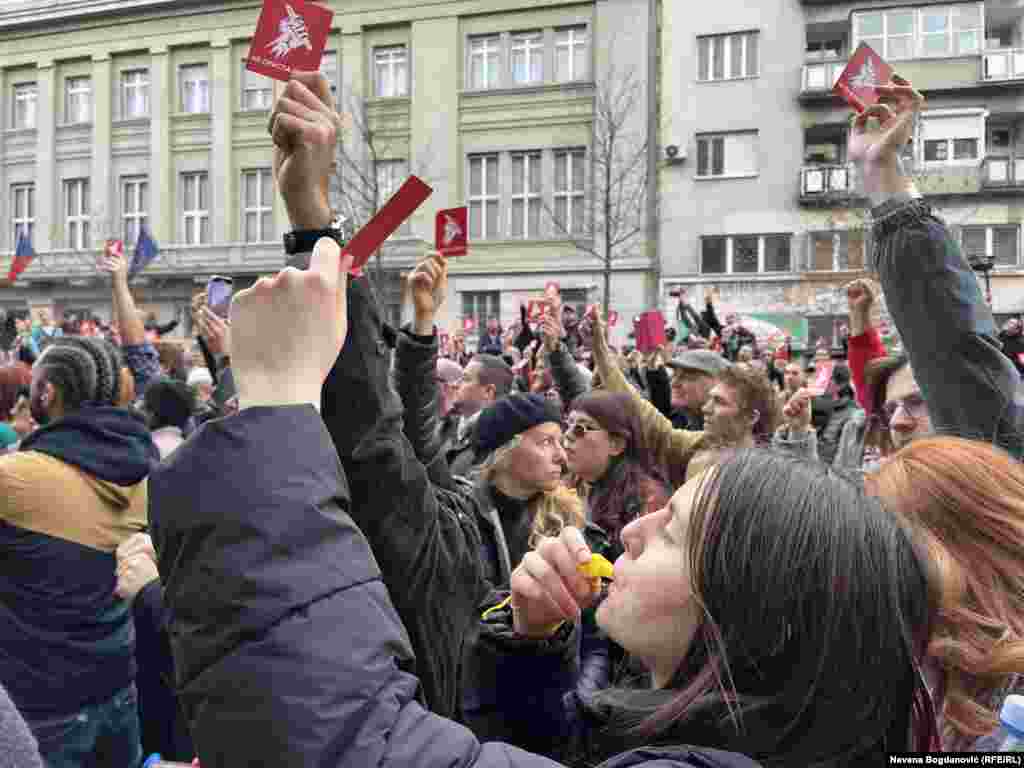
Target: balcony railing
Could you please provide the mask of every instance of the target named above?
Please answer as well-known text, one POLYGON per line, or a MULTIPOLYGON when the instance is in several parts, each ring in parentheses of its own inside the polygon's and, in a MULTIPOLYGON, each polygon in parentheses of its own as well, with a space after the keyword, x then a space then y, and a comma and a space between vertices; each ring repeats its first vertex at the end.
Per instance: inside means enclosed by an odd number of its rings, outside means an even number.
POLYGON ((982 81, 997 81, 1017 79, 1024 79, 1024 48, 1003 48, 984 51, 983 62, 982 81))
POLYGON ((801 168, 801 196, 807 197, 851 194, 853 190, 853 182, 852 165, 831 165, 809 166, 801 168))
POLYGON ((847 59, 834 59, 832 60, 818 61, 805 63, 803 70, 802 90, 806 92, 823 91, 830 91, 841 74, 847 63, 847 59))
POLYGON ((984 162, 983 183, 984 187, 1017 187, 1024 186, 1024 157, 987 157, 984 162))

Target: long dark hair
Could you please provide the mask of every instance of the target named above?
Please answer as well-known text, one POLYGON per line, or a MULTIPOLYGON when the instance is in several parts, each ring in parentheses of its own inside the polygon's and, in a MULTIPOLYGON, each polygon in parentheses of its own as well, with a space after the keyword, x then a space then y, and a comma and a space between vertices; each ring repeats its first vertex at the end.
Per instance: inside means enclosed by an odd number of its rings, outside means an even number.
POLYGON ((638 416, 630 394, 601 391, 591 391, 576 398, 569 409, 584 412, 609 433, 624 440, 625 448, 622 456, 612 460, 603 478, 594 485, 588 498, 591 522, 600 526, 608 535, 611 541, 617 546, 622 528, 645 511, 647 495, 654 489, 664 489, 665 482, 652 456, 642 449, 641 432, 638 416))
POLYGON ((768 766, 848 766, 874 764, 891 751, 929 750, 938 744, 934 710, 919 667, 939 605, 928 558, 901 522, 866 495, 860 482, 821 465, 760 449, 729 453, 704 478, 691 514, 688 531, 691 586, 704 615, 687 655, 668 687, 660 691, 610 691, 602 699, 612 710, 612 726, 629 741, 639 744, 689 742, 746 753, 768 766))

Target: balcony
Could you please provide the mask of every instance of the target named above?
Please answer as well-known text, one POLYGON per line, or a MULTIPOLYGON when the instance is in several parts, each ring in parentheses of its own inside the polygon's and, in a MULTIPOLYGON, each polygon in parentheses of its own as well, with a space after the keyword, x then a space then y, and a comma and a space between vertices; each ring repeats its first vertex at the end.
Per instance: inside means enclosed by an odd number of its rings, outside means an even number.
POLYGON ((983 53, 983 62, 981 78, 983 82, 998 82, 1002 81, 1024 79, 1024 48, 1000 48, 987 50, 983 53))
POLYGON ((833 165, 823 165, 803 166, 800 175, 800 203, 807 205, 834 205, 851 201, 857 197, 854 185, 853 169, 851 164, 837 164, 833 165))
POLYGON ((983 167, 982 180, 982 186, 987 191, 1007 190, 1019 194, 1024 188, 1024 157, 990 157, 985 158, 983 167))
POLYGON ((806 62, 803 67, 801 93, 811 95, 822 95, 831 94, 832 87, 841 74, 847 63, 848 58, 837 58, 833 59, 806 62))

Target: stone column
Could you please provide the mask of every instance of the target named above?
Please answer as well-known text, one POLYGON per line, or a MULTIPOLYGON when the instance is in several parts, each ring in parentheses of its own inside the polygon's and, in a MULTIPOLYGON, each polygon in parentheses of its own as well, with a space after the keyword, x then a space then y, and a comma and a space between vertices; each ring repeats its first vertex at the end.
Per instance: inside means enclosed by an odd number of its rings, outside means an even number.
POLYGON ((92 162, 90 183, 91 205, 91 231, 95 247, 99 248, 106 238, 120 236, 119 207, 115 202, 119 196, 114 194, 112 175, 112 62, 108 52, 93 55, 92 89, 94 102, 93 109, 92 162))
POLYGON ((224 244, 242 239, 238 235, 239 204, 235 192, 239 189, 232 169, 232 122, 236 104, 233 85, 236 77, 231 56, 230 40, 220 39, 212 42, 211 71, 212 104, 211 119, 211 156, 209 180, 210 188, 211 243, 224 244))
POLYGON ((60 235, 63 231, 62 211, 59 203, 63 195, 57 185, 55 159, 55 137, 57 118, 56 72, 53 60, 39 61, 37 82, 38 94, 36 122, 37 128, 37 168, 35 190, 36 223, 33 247, 37 253, 48 252, 54 248, 63 246, 60 235))
POLYGON ((176 198, 177 182, 173 172, 170 142, 170 129, 177 91, 167 46, 159 46, 151 49, 149 100, 150 105, 151 159, 148 187, 149 198, 148 225, 151 234, 162 247, 179 241, 175 202, 176 198))

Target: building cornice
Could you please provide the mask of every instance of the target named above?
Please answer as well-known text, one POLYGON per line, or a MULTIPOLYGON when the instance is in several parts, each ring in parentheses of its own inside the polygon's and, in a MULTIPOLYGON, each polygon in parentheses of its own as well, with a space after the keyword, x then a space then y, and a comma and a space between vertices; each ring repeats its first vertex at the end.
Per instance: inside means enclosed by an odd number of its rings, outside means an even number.
POLYGON ((165 12, 168 16, 193 6, 202 5, 212 6, 206 10, 214 11, 225 4, 204 2, 204 0, 45 0, 41 2, 25 2, 14 5, 0 6, 0 31, 15 29, 57 25, 65 23, 76 23, 111 17, 119 17, 156 12, 165 12))

